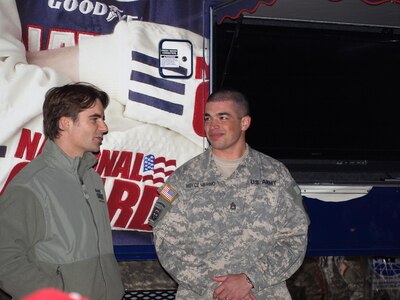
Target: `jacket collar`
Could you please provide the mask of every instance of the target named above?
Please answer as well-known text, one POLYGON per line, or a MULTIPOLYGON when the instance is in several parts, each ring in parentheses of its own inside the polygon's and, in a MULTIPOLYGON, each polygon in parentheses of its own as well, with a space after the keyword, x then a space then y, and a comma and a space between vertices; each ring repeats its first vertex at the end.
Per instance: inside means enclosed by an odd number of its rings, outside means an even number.
POLYGON ((51 140, 46 140, 46 143, 43 148, 43 154, 45 154, 47 158, 49 158, 52 164, 56 166, 74 173, 78 174, 80 179, 82 180, 84 173, 91 168, 97 163, 97 159, 91 152, 87 152, 81 157, 76 157, 72 158, 67 155, 64 151, 51 140))

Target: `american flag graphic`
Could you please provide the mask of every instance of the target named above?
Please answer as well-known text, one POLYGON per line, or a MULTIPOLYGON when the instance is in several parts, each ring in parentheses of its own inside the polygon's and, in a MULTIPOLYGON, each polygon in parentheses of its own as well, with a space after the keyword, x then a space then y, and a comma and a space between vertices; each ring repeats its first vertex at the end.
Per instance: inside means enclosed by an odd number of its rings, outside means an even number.
POLYGON ((143 168, 142 181, 148 184, 151 184, 157 186, 161 186, 165 181, 168 176, 171 175, 176 168, 176 160, 168 160, 164 157, 156 157, 152 154, 144 156, 143 168))
POLYGON ((168 202, 172 203, 176 195, 177 194, 175 190, 173 190, 167 183, 162 189, 160 193, 161 196, 165 198, 168 202))

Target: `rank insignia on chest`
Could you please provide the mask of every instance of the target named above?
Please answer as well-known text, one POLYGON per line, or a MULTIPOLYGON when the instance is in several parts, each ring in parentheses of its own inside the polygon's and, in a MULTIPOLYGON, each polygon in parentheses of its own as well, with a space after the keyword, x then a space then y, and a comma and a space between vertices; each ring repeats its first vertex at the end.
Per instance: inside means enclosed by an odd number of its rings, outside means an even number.
POLYGON ((177 195, 177 193, 170 185, 166 184, 165 185, 160 192, 160 195, 164 198, 170 203, 172 203, 176 197, 177 195))
POLYGON ((230 209, 232 210, 236 210, 236 205, 233 201, 230 205, 230 209))

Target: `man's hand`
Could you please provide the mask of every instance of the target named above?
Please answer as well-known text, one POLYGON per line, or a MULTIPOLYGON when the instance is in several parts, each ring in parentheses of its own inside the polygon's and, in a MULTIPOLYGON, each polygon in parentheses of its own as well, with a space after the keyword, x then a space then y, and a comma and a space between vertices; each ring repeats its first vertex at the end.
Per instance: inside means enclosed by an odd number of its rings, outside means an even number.
POLYGON ((220 276, 213 277, 212 280, 216 282, 222 283, 215 289, 213 294, 213 298, 220 300, 256 300, 256 298, 251 292, 252 286, 246 279, 246 275, 243 273, 239 274, 232 274, 220 276))

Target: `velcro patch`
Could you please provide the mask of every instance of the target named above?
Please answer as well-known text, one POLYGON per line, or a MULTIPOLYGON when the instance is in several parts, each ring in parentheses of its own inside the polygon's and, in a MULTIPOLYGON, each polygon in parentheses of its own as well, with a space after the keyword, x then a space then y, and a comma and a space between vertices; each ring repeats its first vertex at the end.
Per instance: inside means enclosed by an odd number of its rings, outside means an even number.
POLYGON ((294 188, 294 189, 298 196, 299 195, 301 194, 301 192, 300 188, 296 185, 294 188))
POLYGON ((160 192, 160 195, 164 198, 170 203, 172 203, 176 197, 177 195, 177 193, 170 185, 166 184, 165 185, 160 192))

